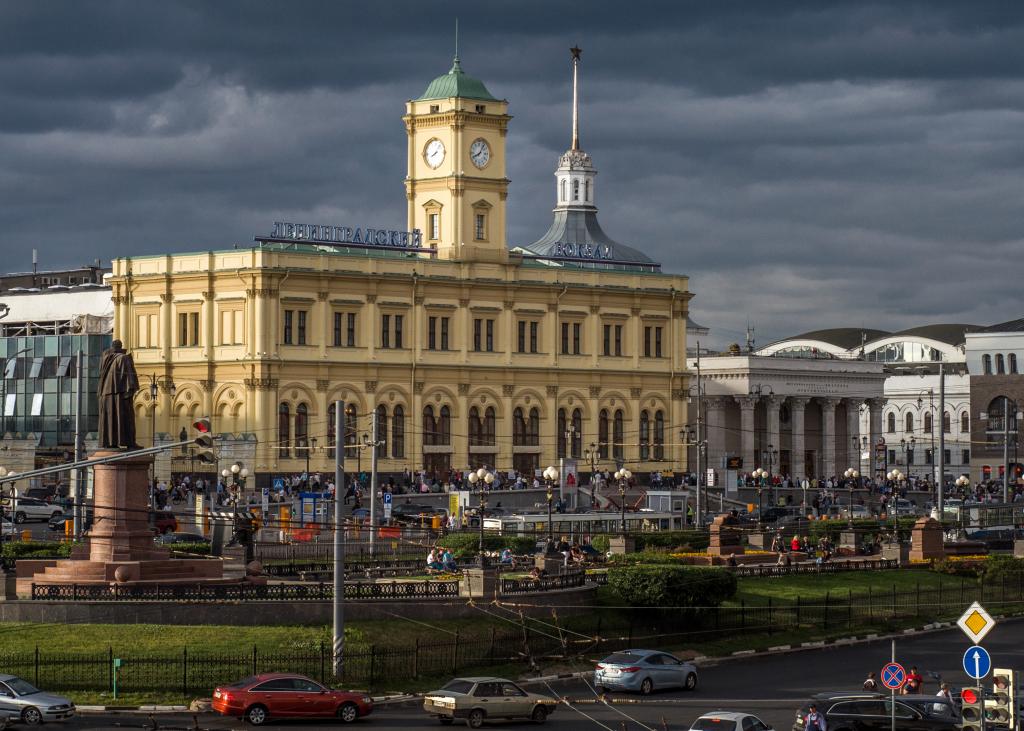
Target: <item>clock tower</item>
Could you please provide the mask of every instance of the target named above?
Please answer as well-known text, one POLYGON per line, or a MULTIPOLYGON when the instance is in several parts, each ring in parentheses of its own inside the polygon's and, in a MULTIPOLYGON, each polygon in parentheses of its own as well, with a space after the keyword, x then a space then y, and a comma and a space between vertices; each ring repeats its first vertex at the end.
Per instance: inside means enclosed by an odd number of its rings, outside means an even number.
POLYGON ((493 97, 482 82, 469 76, 463 71, 457 54, 449 71, 431 82, 421 97, 407 102, 404 118, 408 140, 408 172, 405 181, 408 205, 408 228, 422 230, 424 247, 435 248, 441 259, 500 262, 507 260, 506 229, 506 204, 508 184, 505 148, 508 120, 508 102, 493 97))

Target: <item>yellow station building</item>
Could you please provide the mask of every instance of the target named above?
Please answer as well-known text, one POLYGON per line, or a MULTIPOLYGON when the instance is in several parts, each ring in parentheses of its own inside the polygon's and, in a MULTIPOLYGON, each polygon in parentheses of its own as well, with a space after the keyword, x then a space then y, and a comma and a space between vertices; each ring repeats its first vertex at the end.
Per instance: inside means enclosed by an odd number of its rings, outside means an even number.
MULTIPOLYGON (((408 230, 377 229, 367 222, 276 222, 251 248, 120 258, 113 262, 114 335, 133 353, 143 386, 137 399, 139 441, 176 439, 195 417, 208 414, 223 437, 222 462, 243 461, 261 487, 273 477, 305 471, 333 471, 334 402, 344 403, 346 444, 371 439, 371 411, 378 414, 377 448, 380 472, 435 471, 481 466, 530 472, 575 456, 584 472, 590 450, 600 451, 600 469, 622 462, 635 472, 685 468, 686 454, 678 434, 687 421, 686 327, 690 295, 686 276, 666 274, 645 255, 608 237, 597 222, 595 168, 579 144, 575 96, 578 56, 574 55, 573 141, 556 168, 556 202, 551 229, 532 245, 510 246, 506 239, 508 105, 463 71, 458 61, 406 107, 408 230)), ((157 467, 161 477, 189 469, 177 455, 157 467)))

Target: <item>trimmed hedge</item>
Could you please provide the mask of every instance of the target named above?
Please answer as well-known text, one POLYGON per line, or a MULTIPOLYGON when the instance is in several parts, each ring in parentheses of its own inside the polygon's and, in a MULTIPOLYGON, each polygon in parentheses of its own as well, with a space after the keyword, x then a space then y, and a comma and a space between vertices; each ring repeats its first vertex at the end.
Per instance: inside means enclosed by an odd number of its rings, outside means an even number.
MULTIPOLYGON (((456 560, 461 560, 476 557, 478 553, 479 539, 479 533, 460 532, 446 536, 437 540, 438 544, 448 549, 456 560)), ((499 552, 505 548, 510 548, 514 555, 534 554, 537 539, 530 537, 503 536, 484 534, 484 550, 490 552, 499 552)))
MULTIPOLYGON (((632 534, 637 551, 649 551, 657 549, 678 549, 682 551, 697 552, 705 550, 709 544, 709 537, 706 532, 695 530, 681 530, 677 531, 656 531, 632 534)), ((591 545, 598 551, 605 552, 609 551, 609 535, 597 535, 592 538, 591 545)))
POLYGON ((73 544, 68 542, 16 541, 4 542, 0 556, 5 558, 26 559, 65 558, 69 557, 73 544))
POLYGON ((608 585, 627 604, 637 607, 692 608, 716 606, 735 595, 737 583, 733 572, 719 568, 702 568, 659 565, 647 566, 614 567, 608 570, 608 585))

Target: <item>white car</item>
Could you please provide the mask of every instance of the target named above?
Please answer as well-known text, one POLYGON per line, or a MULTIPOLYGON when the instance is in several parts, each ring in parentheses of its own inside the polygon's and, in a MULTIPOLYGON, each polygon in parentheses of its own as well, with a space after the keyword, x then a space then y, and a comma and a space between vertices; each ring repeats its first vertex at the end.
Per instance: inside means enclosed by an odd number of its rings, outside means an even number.
POLYGON ((715 711, 703 715, 696 719, 690 727, 691 731, 775 731, 754 715, 742 712, 722 711, 715 711))
POLYGON ((23 523, 31 520, 47 522, 55 516, 61 515, 63 511, 60 506, 45 502, 34 498, 21 497, 14 500, 4 499, 4 509, 7 514, 13 514, 15 523, 23 523))
POLYGON ((5 518, 0 523, 0 540, 8 540, 14 538, 16 535, 17 531, 12 521, 5 518))

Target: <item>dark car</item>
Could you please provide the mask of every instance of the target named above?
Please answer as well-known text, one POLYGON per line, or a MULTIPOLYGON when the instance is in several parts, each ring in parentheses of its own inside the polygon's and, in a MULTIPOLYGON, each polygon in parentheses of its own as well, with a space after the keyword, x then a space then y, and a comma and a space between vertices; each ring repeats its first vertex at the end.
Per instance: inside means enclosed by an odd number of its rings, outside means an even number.
POLYGON ((211 540, 200 534, 184 532, 173 532, 167 533, 158 536, 153 540, 160 545, 191 544, 199 543, 200 544, 209 544, 211 540))
POLYGON ((763 511, 762 520, 765 524, 770 524, 778 521, 783 518, 792 517, 799 517, 801 513, 801 508, 777 506, 769 506, 763 511))
MULTIPOLYGON (((73 514, 69 513, 61 513, 52 517, 48 522, 48 529, 52 531, 58 531, 62 533, 66 532, 66 523, 73 523, 73 514)), ((88 530, 92 527, 93 521, 93 514, 92 510, 86 510, 83 515, 83 522, 84 520, 83 530, 88 530)))
POLYGON ((359 692, 330 689, 305 676, 279 673, 266 673, 249 677, 231 684, 217 687, 214 692, 212 706, 213 710, 223 715, 243 719, 255 726, 266 724, 270 719, 301 718, 335 718, 343 723, 351 723, 370 714, 373 709, 373 700, 369 695, 359 692))
POLYGON ((1015 541, 1024 538, 1024 530, 1009 528, 986 528, 967 533, 966 538, 972 541, 980 541, 984 543, 989 550, 1013 550, 1015 541))
POLYGON ((431 518, 436 515, 446 516, 446 510, 428 505, 401 503, 392 506, 392 520, 396 522, 418 522, 423 518, 431 518))
MULTIPOLYGON (((810 705, 815 705, 818 712, 824 715, 828 731, 890 731, 892 727, 893 701, 890 696, 878 693, 824 693, 815 696, 798 710, 792 731, 805 731, 805 721, 810 705)), ((897 731, 959 731, 961 720, 956 708, 946 699, 930 695, 908 695, 895 697, 895 721, 897 731)))

